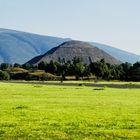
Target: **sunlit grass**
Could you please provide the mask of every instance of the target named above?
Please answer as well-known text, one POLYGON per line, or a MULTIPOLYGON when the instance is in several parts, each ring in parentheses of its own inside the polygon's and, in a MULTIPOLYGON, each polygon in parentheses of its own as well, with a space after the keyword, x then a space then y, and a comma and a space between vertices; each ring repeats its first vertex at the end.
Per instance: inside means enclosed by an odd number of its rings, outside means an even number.
POLYGON ((16 84, 8 84, 0 83, 0 139, 14 139, 12 140, 21 139, 27 139, 31 140, 42 139, 55 139, 57 140, 62 139, 79 140, 83 139, 87 140, 92 139, 98 140, 107 139, 135 139, 140 140, 140 89, 116 89, 106 88, 103 90, 94 90, 94 87, 75 86, 71 87, 61 86, 32 85, 16 84))

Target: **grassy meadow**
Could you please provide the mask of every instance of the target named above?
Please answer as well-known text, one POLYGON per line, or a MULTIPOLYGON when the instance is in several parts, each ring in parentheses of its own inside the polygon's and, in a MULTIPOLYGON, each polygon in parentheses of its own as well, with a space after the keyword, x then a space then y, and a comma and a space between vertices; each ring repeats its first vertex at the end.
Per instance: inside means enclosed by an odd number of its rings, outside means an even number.
POLYGON ((0 140, 111 140, 109 139, 116 140, 126 139, 131 140, 140 140, 140 89, 112 89, 107 87, 103 90, 97 90, 93 87, 77 86, 70 87, 64 86, 50 86, 44 85, 26 84, 22 84, 0 83, 0 140))

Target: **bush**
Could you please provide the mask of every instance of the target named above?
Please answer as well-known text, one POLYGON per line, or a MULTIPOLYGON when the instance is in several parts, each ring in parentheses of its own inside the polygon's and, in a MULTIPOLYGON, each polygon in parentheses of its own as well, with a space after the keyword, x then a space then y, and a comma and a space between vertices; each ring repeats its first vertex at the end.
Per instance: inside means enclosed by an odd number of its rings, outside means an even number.
POLYGON ((5 71, 0 71, 0 80, 9 80, 10 79, 10 75, 5 71))
POLYGON ((29 72, 26 78, 26 80, 43 80, 41 81, 48 80, 60 80, 60 77, 58 76, 56 76, 50 73, 46 73, 45 71, 38 70, 30 73, 29 72))
POLYGON ((11 67, 11 65, 7 63, 2 63, 0 66, 1 71, 2 70, 5 70, 11 67))
POLYGON ((11 79, 16 80, 25 80, 28 74, 28 72, 10 72, 10 75, 11 79))

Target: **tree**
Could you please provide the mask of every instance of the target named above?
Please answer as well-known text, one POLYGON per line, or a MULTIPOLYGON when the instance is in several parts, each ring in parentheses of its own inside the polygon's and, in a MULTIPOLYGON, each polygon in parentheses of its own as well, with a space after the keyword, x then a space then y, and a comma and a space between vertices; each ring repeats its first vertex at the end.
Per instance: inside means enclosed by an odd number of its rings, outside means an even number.
POLYGON ((47 64, 48 63, 46 63, 43 61, 41 61, 38 65, 38 69, 41 70, 45 70, 45 68, 47 64))
POLYGON ((126 63, 122 63, 121 65, 123 69, 123 74, 121 78, 121 80, 126 80, 126 82, 129 78, 130 73, 130 69, 132 66, 132 64, 127 62, 126 63))
POLYGON ((129 80, 136 81, 140 81, 140 62, 136 62, 136 64, 135 62, 131 68, 130 66, 129 75, 129 80))
POLYGON ((9 68, 10 68, 11 65, 7 63, 2 63, 0 67, 2 69, 0 70, 5 70, 9 68))
POLYGON ((57 72, 57 67, 56 63, 51 60, 50 63, 47 64, 45 68, 45 72, 50 72, 48 73, 56 74, 57 72))
POLYGON ((92 62, 90 65, 90 69, 91 73, 96 74, 94 75, 98 78, 97 79, 101 78, 104 79, 108 79, 110 74, 108 67, 109 66, 105 63, 104 59, 99 60, 101 61, 96 62, 92 62))
POLYGON ((32 67, 32 65, 28 63, 24 64, 23 63, 22 67, 27 70, 30 70, 32 67))
POLYGON ((83 59, 78 57, 75 57, 73 60, 73 69, 75 74, 76 80, 80 80, 79 79, 81 76, 83 79, 85 68, 83 61, 83 59))
POLYGON ((0 80, 9 80, 10 79, 10 75, 5 71, 0 71, 0 80))
POLYGON ((12 66, 14 67, 18 67, 18 68, 22 67, 20 64, 16 63, 12 66))

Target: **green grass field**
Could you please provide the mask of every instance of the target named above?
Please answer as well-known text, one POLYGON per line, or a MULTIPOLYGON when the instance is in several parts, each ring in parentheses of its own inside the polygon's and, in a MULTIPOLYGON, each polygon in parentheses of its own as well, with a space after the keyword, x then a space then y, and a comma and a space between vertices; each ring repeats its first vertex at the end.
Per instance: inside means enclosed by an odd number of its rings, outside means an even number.
POLYGON ((116 89, 106 88, 103 90, 94 90, 94 87, 89 87, 79 86, 75 87, 55 86, 38 85, 18 84, 10 84, 0 83, 0 140, 63 140, 111 140, 109 139, 116 140, 126 139, 131 140, 140 140, 140 89, 116 89))

